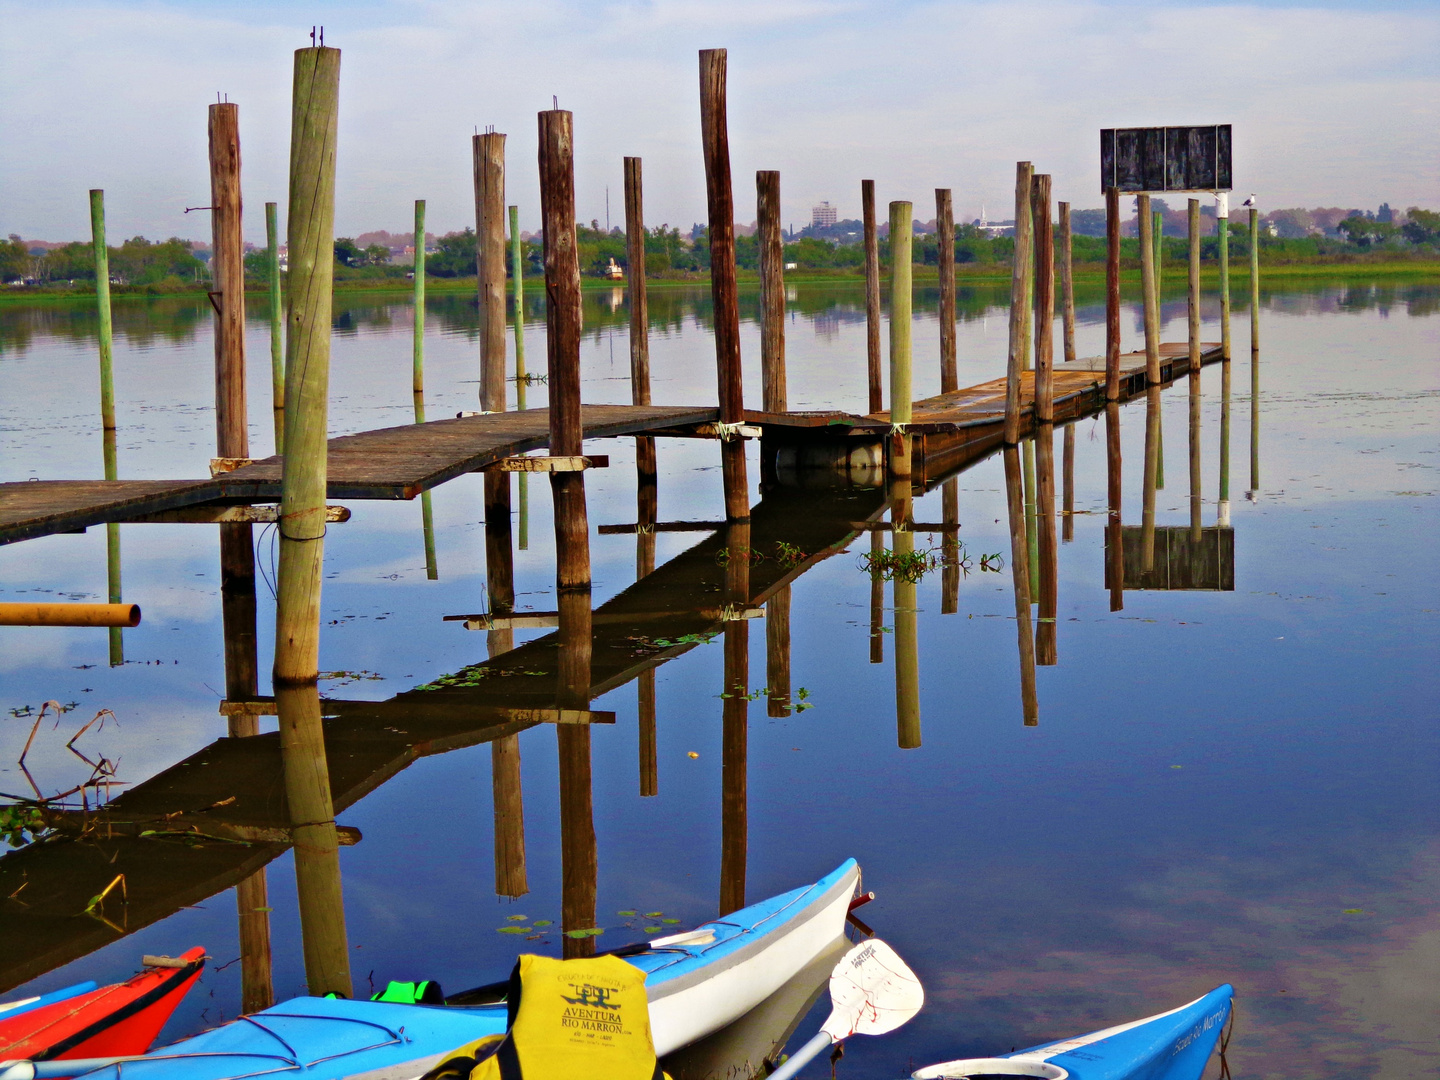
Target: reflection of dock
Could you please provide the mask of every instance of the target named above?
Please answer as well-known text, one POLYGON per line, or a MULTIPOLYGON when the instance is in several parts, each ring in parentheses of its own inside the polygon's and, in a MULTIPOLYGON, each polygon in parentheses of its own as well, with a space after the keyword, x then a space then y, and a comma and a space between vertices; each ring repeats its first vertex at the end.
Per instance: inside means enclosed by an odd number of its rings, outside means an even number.
MULTIPOLYGON (((1123 526, 1122 548, 1124 559, 1123 585, 1126 590, 1215 591, 1235 591, 1235 536, 1233 528, 1226 526, 1204 527, 1197 538, 1189 526, 1155 527, 1154 532, 1154 552, 1152 566, 1147 572, 1143 565, 1143 526, 1123 526)), ((1111 529, 1107 526, 1105 533, 1105 586, 1111 588, 1111 529)))
MULTIPOLYGON (((492 413, 382 429, 331 439, 328 445, 329 497, 340 499, 410 499, 439 484, 549 445, 549 417, 546 408, 514 412, 492 413)), ((281 486, 281 459, 273 456, 208 480, 143 480, 36 481, 0 484, 0 544, 203 505, 279 501, 281 486)), ((976 450, 990 450, 1000 442, 1005 406, 1005 382, 1003 378, 916 402, 907 428, 915 437, 914 459, 921 476, 952 469, 976 450)), ((769 445, 813 446, 823 461, 835 443, 876 442, 891 430, 888 411, 864 416, 837 411, 768 413, 747 410, 746 423, 761 429, 769 445)), ((637 434, 713 436, 718 410, 712 407, 589 405, 581 407, 585 439, 637 434)), ((1058 367, 1054 373, 1056 421, 1064 421, 1096 410, 1104 403, 1104 361, 1098 358, 1058 367)), ((1121 399, 1144 390, 1145 360, 1143 352, 1121 356, 1121 399)), ((1189 371, 1185 345, 1161 346, 1163 383, 1189 371)), ((1033 371, 1021 374, 1021 416, 1027 421, 1033 414, 1033 371)), ((1220 361, 1220 347, 1206 345, 1202 365, 1220 361)))

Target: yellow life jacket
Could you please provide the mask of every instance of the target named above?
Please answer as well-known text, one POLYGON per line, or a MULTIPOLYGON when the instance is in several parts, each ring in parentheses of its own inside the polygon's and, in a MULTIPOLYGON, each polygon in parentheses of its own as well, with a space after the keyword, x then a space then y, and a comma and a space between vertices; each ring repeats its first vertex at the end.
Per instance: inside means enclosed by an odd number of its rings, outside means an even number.
POLYGON ((492 1036, 456 1050, 426 1076, 429 1080, 667 1080, 659 1067, 651 1035, 644 972, 612 955, 563 961, 539 956, 521 955, 508 999, 509 1029, 505 1036, 492 1036))

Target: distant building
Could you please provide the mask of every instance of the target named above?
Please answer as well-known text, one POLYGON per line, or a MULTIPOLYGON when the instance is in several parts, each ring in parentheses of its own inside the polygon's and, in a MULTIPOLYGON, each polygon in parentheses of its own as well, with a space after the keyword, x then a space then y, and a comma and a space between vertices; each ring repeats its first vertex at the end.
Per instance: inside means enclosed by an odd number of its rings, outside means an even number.
POLYGON ((812 208, 812 227, 819 228, 834 226, 838 220, 837 208, 833 206, 827 201, 823 201, 812 208))

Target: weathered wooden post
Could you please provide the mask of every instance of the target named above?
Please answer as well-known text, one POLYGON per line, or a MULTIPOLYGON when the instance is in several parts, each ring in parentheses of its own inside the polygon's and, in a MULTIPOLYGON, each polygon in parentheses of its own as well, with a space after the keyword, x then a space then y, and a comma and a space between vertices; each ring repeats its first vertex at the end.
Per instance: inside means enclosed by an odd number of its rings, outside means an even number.
MULTIPOLYGON (((640 761, 640 797, 652 797, 658 795, 656 696, 655 668, 647 668, 638 678, 639 757, 640 761)), ((655 570, 656 539, 654 527, 658 518, 657 488, 652 478, 647 478, 642 474, 637 485, 637 520, 636 541, 637 581, 642 580, 655 570)))
POLYGON ((766 603, 767 691, 767 715, 776 719, 791 715, 791 587, 786 585, 779 588, 766 603))
MULTIPOLYGON (((593 813, 591 734, 588 724, 556 724, 559 767, 562 870, 562 929, 567 933, 561 945, 564 959, 594 955, 594 937, 571 938, 568 932, 595 927, 598 862, 593 813)), ((589 590, 566 589, 556 591, 559 611, 559 670, 557 706, 563 709, 589 709, 593 636, 589 590)), ((557 120, 553 126, 570 130, 570 114, 565 112, 563 126, 557 120)), ((588 537, 582 536, 588 566, 588 537)), ((573 237, 573 208, 569 217, 573 237)), ((548 228, 545 243, 550 243, 548 228)))
POLYGON ((416 199, 414 205, 413 309, 412 372, 412 393, 418 396, 424 393, 424 345, 426 310, 425 228, 426 200, 416 199))
POLYGON ((1036 434, 1038 485, 1038 536, 1039 592, 1037 635, 1037 665, 1052 666, 1057 663, 1058 565, 1058 546, 1056 532, 1054 447, 1054 433, 1052 424, 1038 424, 1036 434))
POLYGON ((282 290, 279 256, 278 221, 278 205, 274 202, 266 202, 265 209, 267 244, 266 258, 269 310, 271 365, 272 412, 275 454, 284 454, 284 401, 285 383, 282 290))
POLYGON ((473 152, 476 224, 477 280, 481 358, 480 408, 488 412, 503 412, 506 407, 505 374, 506 345, 505 340, 505 241, 504 158, 506 137, 503 133, 488 132, 473 136, 473 152))
POLYGON ((961 576, 960 557, 958 495, 958 480, 952 477, 942 484, 942 521, 945 528, 941 538, 942 554, 942 614, 953 614, 958 612, 958 595, 961 576))
POLYGON ((1201 432, 1201 349, 1200 278, 1201 250, 1199 199, 1190 198, 1187 205, 1188 243, 1188 339, 1189 469, 1191 524, 1191 538, 1197 545, 1201 538, 1202 521, 1201 432))
POLYGON ((1007 362, 1006 413, 1003 439, 1006 444, 1015 445, 1020 441, 1021 373, 1026 365, 1026 344, 1025 340, 1027 279, 1031 271, 1031 235, 1029 214, 1033 168, 1031 162, 1018 162, 1015 201, 1015 227, 1011 299, 1009 319, 1009 342, 1007 362))
POLYGON ((1020 455, 1017 446, 1007 445, 1002 449, 1006 482, 1007 508, 1011 542, 1011 566, 1019 655, 1023 721, 1026 726, 1036 726, 1038 722, 1038 708, 1035 679, 1035 646, 1033 626, 1031 620, 1030 577, 1027 564, 1029 551, 1023 501, 1020 455))
POLYGON ((1259 356, 1259 310, 1260 304, 1258 251, 1259 245, 1258 208, 1252 206, 1249 211, 1250 330, 1251 373, 1250 432, 1250 491, 1253 495, 1258 493, 1260 485, 1259 451, 1260 445, 1260 379, 1259 356))
MULTIPOLYGON (((869 659, 872 664, 884 663, 884 581, 880 574, 872 571, 871 576, 870 613, 869 659)), ((870 532, 870 550, 872 566, 877 566, 880 557, 884 550, 884 538, 882 533, 877 527, 870 532)))
POLYGON ((1145 455, 1142 483, 1142 498, 1141 571, 1147 574, 1154 568, 1155 513, 1158 461, 1160 438, 1160 389, 1158 385, 1147 387, 1146 406, 1145 455))
POLYGON ((1163 212, 1158 210, 1152 210, 1155 277, 1155 288, 1157 311, 1163 299, 1164 256, 1163 245, 1163 237, 1164 221, 1163 212))
POLYGON ((895 477, 908 479, 911 475, 911 440, 905 429, 912 417, 912 309, 913 299, 912 276, 913 204, 905 201, 890 202, 889 236, 891 264, 890 373, 891 432, 889 450, 890 473, 895 477))
POLYGON ((1032 196, 1032 212, 1035 252, 1035 343, 1034 410, 1037 423, 1053 423, 1053 345, 1055 285, 1054 276, 1054 241, 1050 207, 1051 199, 1051 177, 1047 174, 1038 174, 1033 177, 1032 196))
MULTIPOLYGON (((745 906, 748 857, 748 724, 749 620, 737 619, 724 623, 722 723, 722 801, 719 915, 723 916, 745 906)), ((726 546, 731 555, 725 566, 725 601, 738 611, 749 604, 751 528, 748 522, 731 522, 726 529, 726 546)))
POLYGON ((956 327, 955 243, 952 193, 950 189, 936 189, 939 299, 940 341, 940 374, 941 394, 958 390, 956 327))
MULTIPOLYGON (((524 337, 523 243, 520 236, 517 205, 508 207, 509 212, 511 268, 513 286, 516 405, 518 412, 527 410, 526 390, 528 378, 526 368, 524 337)), ((517 479, 519 506, 517 539, 519 550, 528 550, 528 473, 520 472, 517 479)))
MULTIPOLYGON (((711 259, 711 279, 718 372, 720 423, 734 426, 744 421, 744 408, 734 241, 734 210, 729 148, 726 92, 727 54, 725 49, 700 50, 699 61, 702 133, 706 177, 711 259)), ((750 518, 745 445, 742 437, 723 438, 721 448, 727 520, 738 521, 750 518)))
POLYGON ((1118 190, 1112 186, 1105 189, 1107 247, 1106 278, 1106 401, 1117 401, 1119 396, 1119 360, 1121 349, 1120 285, 1120 227, 1118 190))
POLYGON ((1071 207, 1069 202, 1062 201, 1058 204, 1059 230, 1058 244, 1062 303, 1063 350, 1064 363, 1072 363, 1076 360, 1075 345, 1075 314, 1073 280, 1071 207))
MULTIPOLYGON (((627 284, 630 323, 629 332, 632 405, 651 405, 648 330, 648 300, 646 274, 646 235, 643 219, 642 161, 637 157, 625 157, 624 162, 625 201, 627 248, 627 284)), ((637 472, 653 486, 657 472, 655 439, 642 435, 636 439, 637 472)))
POLYGON ((340 50, 318 46, 295 51, 288 229, 289 273, 285 453, 282 472, 274 682, 287 798, 295 841, 295 865, 308 993, 352 994, 336 833, 317 690, 320 600, 327 483, 327 408, 334 253, 334 193, 340 50))
POLYGON ((1062 517, 1061 534, 1063 543, 1072 542, 1074 537, 1074 475, 1075 423, 1065 425, 1062 458, 1062 517))
POLYGON ((246 398, 244 322, 245 315, 242 210, 240 173, 241 165, 238 126, 238 104, 218 103, 209 106, 209 155, 212 207, 212 303, 217 311, 214 338, 217 451, 220 458, 243 459, 249 458, 246 398))
POLYGON ((1142 271, 1142 298, 1144 309, 1145 345, 1147 368, 1147 383, 1152 386, 1160 383, 1159 340, 1159 318, 1153 225, 1150 208, 1150 195, 1141 193, 1137 198, 1140 236, 1139 241, 1142 271))
POLYGON ((776 171, 760 171, 756 173, 757 195, 757 234, 761 303, 761 344, 762 408, 764 412, 779 413, 787 412, 787 397, 784 322, 785 313, 784 258, 780 214, 780 174, 776 171))
POLYGON ((1107 481, 1108 529, 1108 578, 1111 612, 1123 610, 1124 568, 1122 514, 1123 489, 1122 484, 1122 463, 1120 433, 1120 415, 1118 403, 1110 402, 1106 407, 1107 481))
POLYGON ((880 269, 875 201, 875 186, 873 180, 861 180, 866 292, 868 413, 875 414, 883 409, 881 346, 880 269))
MULTIPOLYGON (((116 428, 113 372, 113 346, 109 272, 105 222, 104 193, 102 189, 91 189, 90 197, 93 255, 96 278, 102 429, 113 432, 116 428)), ((116 479, 107 474, 106 479, 116 479)))
POLYGON ((1219 192, 1215 194, 1216 202, 1216 212, 1219 268, 1219 285, 1221 296, 1221 339, 1223 359, 1228 362, 1231 358, 1231 304, 1229 271, 1228 218, 1229 211, 1228 192, 1219 192))

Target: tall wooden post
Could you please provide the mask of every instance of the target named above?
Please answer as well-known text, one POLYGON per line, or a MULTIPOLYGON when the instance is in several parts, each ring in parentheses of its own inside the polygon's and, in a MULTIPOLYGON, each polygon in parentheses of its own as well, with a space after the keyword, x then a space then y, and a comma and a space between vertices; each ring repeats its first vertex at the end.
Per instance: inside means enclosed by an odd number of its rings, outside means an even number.
POLYGON ((93 257, 96 279, 102 429, 109 432, 116 429, 113 370, 113 348, 109 269, 105 222, 104 193, 102 189, 92 189, 90 193, 93 257))
POLYGON ((1015 201, 1015 228, 1006 384, 1006 413, 1003 439, 1006 444, 1015 445, 1020 440, 1021 374, 1025 367, 1025 345, 1027 280, 1031 271, 1031 252, 1030 207, 1033 167, 1030 162, 1018 162, 1015 201))
POLYGON ((1225 361, 1231 360, 1231 305, 1229 267, 1228 221, 1229 209, 1228 192, 1218 192, 1216 196, 1217 237, 1218 243, 1219 275, 1219 285, 1221 296, 1221 333, 1222 355, 1225 361))
POLYGON ((787 411, 787 397, 784 322, 785 315, 784 264, 780 206, 780 173, 775 171, 761 171, 756 173, 757 193, 757 236, 761 300, 761 342, 762 408, 764 412, 781 413, 787 411))
POLYGON ((1035 678, 1035 646, 1033 626, 1031 620, 1030 577, 1028 569, 1029 551, 1023 499, 1020 457, 1017 446, 1007 445, 1002 449, 1006 482, 1007 508, 1011 542, 1011 565, 1018 644, 1023 721, 1026 726, 1036 726, 1038 722, 1038 707, 1035 678))
MULTIPOLYGON (((581 455, 583 448, 580 384, 581 290, 575 229, 573 139, 573 116, 566 110, 552 110, 539 113, 539 154, 547 311, 547 351, 549 398, 550 453, 555 456, 581 455)), ((551 472, 557 552, 557 588, 561 590, 590 590, 591 581, 584 472, 551 472)))
POLYGON ((220 457, 249 458, 246 400, 244 321, 244 267, 238 105, 230 102, 209 105, 209 156, 212 199, 212 301, 217 312, 214 338, 217 450, 220 457))
POLYGON ((1032 214, 1034 234, 1036 272, 1035 277, 1035 419, 1041 423, 1053 422, 1053 339, 1055 298, 1053 225, 1051 219, 1051 177, 1047 174, 1036 174, 1032 189, 1032 214))
POLYGON ((912 418, 912 314, 913 296, 912 277, 913 205, 906 201, 890 202, 889 234, 891 263, 890 372, 891 431, 889 461, 891 474, 895 477, 908 479, 911 475, 911 440, 904 428, 912 418))
POLYGON ((1057 663, 1058 563, 1055 495, 1054 433, 1052 424, 1041 423, 1037 426, 1036 447, 1038 482, 1038 573, 1039 585, 1037 639, 1037 664, 1050 667, 1057 663))
POLYGON ((505 372, 506 349, 505 300, 506 282, 505 261, 504 134, 490 132, 473 136, 473 155, 476 216, 477 282, 481 355, 480 407, 487 412, 503 412, 506 407, 505 372))
POLYGON ((1187 207, 1188 241, 1188 325, 1189 469, 1192 540, 1198 544, 1201 537, 1202 491, 1201 464, 1201 354, 1200 279, 1201 248, 1200 227, 1200 204, 1198 199, 1190 198, 1187 207))
POLYGON ((1114 186, 1105 190, 1107 248, 1106 271, 1106 401, 1117 401, 1119 396, 1119 360, 1121 347, 1120 286, 1120 228, 1118 191, 1114 186))
POLYGON ((1146 404, 1145 450, 1142 484, 1142 499, 1141 568, 1143 573, 1148 573, 1153 569, 1154 555, 1156 493, 1158 485, 1158 461, 1160 438, 1160 387, 1152 385, 1147 389, 1146 404))
POLYGON ((1142 268, 1142 298, 1144 306, 1145 346, 1147 368, 1147 384, 1158 385, 1160 381, 1159 338, 1159 318, 1153 227, 1149 194, 1139 194, 1137 198, 1140 236, 1139 243, 1142 268))
POLYGON ((1163 298, 1164 255, 1163 239, 1164 217, 1162 212, 1158 210, 1152 210, 1155 277, 1155 288, 1157 312, 1163 298))
POLYGON ((1061 533, 1062 543, 1072 542, 1074 538, 1074 464, 1075 442, 1075 423, 1065 425, 1062 458, 1062 518, 1061 533))
POLYGON ((873 180, 861 180, 866 291, 868 412, 873 414, 883 410, 881 343, 880 268, 875 201, 875 186, 873 180))
POLYGON ((1118 403, 1112 402, 1106 404, 1107 484, 1108 528, 1108 576, 1111 612, 1123 610, 1124 568, 1122 514, 1123 489, 1122 484, 1122 462, 1120 432, 1120 408, 1118 403))
POLYGON ((426 305, 426 279, 425 231, 426 201, 417 199, 414 204, 413 313, 412 356, 412 394, 423 395, 424 385, 424 348, 426 305))
POLYGON ((941 394, 958 390, 956 327, 955 243, 952 193, 950 189, 936 189, 939 299, 940 341, 940 374, 941 394))
MULTIPOLYGON (((741 619, 724 623, 724 693, 722 708, 722 804, 719 914, 723 916, 745 906, 748 857, 748 721, 749 621, 741 619)), ((748 553, 752 542, 749 523, 730 523, 726 530, 727 548, 741 556, 729 559, 725 571, 725 600, 739 609, 749 604, 750 580, 748 553)))
POLYGON ((1075 360, 1075 314, 1073 284, 1071 207, 1068 201, 1057 202, 1058 222, 1058 241, 1060 284, 1062 296, 1063 361, 1072 364, 1075 360))
POLYGON ((271 366, 272 412, 276 455, 284 454, 284 403, 285 381, 282 292, 279 260, 278 205, 274 202, 266 202, 265 208, 267 243, 266 259, 268 284, 271 366))
POLYGON ((1250 334, 1251 371, 1250 432, 1250 492, 1257 495, 1260 485, 1259 449, 1260 445, 1260 379, 1259 356, 1259 309, 1260 305, 1258 249, 1259 245, 1258 208, 1252 206, 1249 211, 1250 334))
MULTIPOLYGON (((645 230, 643 219, 642 163, 639 157, 625 157, 624 162, 625 202, 628 270, 627 275, 630 326, 629 332, 632 405, 651 405, 651 389, 648 334, 648 302, 646 272, 645 230)), ((657 471, 654 437, 642 436, 636 439, 636 466, 643 485, 647 480, 653 487, 657 471)))
POLYGON ((274 681, 288 806, 291 813, 307 985, 310 994, 352 994, 336 834, 317 688, 320 602, 327 484, 327 408, 334 253, 334 194, 340 50, 320 47, 295 51, 288 227, 289 275, 285 453, 282 471, 274 681))
MULTIPOLYGON (((524 255, 519 226, 518 206, 511 205, 508 209, 509 214, 511 266, 513 289, 514 322, 516 407, 518 411, 525 411, 527 407, 526 395, 527 379, 524 339, 524 298, 523 277, 524 255)), ((520 551, 528 550, 528 474, 521 472, 517 479, 519 504, 517 541, 520 551)))
MULTIPOLYGON (((706 174, 711 260, 711 279, 718 372, 720 421, 725 424, 738 424, 744 421, 744 408, 735 265, 733 195, 729 153, 726 90, 727 54, 725 49, 701 50, 699 57, 702 136, 706 174)), ((739 437, 722 440, 721 450, 727 521, 749 520, 749 508, 745 445, 739 437)))

